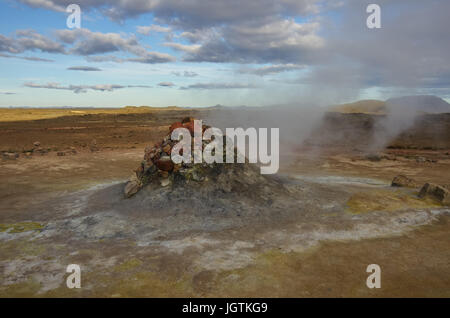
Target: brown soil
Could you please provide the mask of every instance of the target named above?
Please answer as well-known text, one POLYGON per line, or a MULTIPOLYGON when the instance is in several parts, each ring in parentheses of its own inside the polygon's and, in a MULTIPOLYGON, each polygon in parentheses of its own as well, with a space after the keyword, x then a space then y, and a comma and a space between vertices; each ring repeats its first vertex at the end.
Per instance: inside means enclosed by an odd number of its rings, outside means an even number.
MULTIPOLYGON (((397 235, 376 238, 349 240, 326 240, 303 250, 287 247, 294 234, 281 238, 288 233, 295 233, 295 229, 289 227, 273 229, 274 234, 259 233, 256 228, 241 232, 233 230, 210 234, 195 233, 182 237, 161 238, 165 246, 177 252, 165 253, 150 246, 142 247, 125 240, 111 246, 104 240, 76 245, 73 252, 66 250, 65 237, 51 244, 24 238, 3 241, 0 248, 0 297, 27 296, 93 296, 122 297, 133 296, 174 297, 178 296, 295 297, 450 297, 450 217, 444 214, 434 222, 397 235), (83 277, 83 289, 75 291, 65 288, 65 265, 71 263, 87 264, 88 270, 83 277), (382 269, 382 289, 370 290, 365 285, 367 264, 378 263, 382 269), (58 285, 42 288, 49 274, 59 277, 58 285), (53 273, 47 266, 55 266, 53 273), (279 242, 270 244, 276 237, 279 242), (269 243, 257 243, 259 239, 269 243)), ((27 206, 31 204, 44 204, 47 200, 97 184, 126 180, 141 159, 146 146, 161 139, 167 132, 169 124, 185 116, 203 117, 209 110, 199 111, 177 109, 124 114, 110 110, 106 113, 82 114, 36 120, 0 122, 0 150, 20 153, 18 160, 0 160, 0 224, 15 224, 19 232, 23 225, 39 230, 40 224, 20 222, 40 220, 38 215, 32 215, 27 206), (37 140, 49 153, 41 155, 35 152, 27 159, 24 153, 33 149, 37 140), (64 151, 74 147, 78 153, 58 156, 58 151, 64 151), (90 149, 94 139, 97 149, 90 149)), ((382 152, 395 158, 373 161, 347 147, 331 147, 317 153, 317 146, 312 156, 306 147, 283 155, 281 173, 311 176, 341 176, 373 178, 389 183, 395 175, 403 174, 420 182, 450 183, 449 137, 437 144, 420 138, 420 147, 411 147, 410 136, 395 141, 396 146, 382 152), (417 161, 416 157, 423 157, 429 161, 417 161)), ((353 189, 353 200, 365 200, 365 207, 381 199, 378 191, 353 189)), ((398 201, 393 193, 384 204, 388 211, 398 201)), ((417 207, 408 192, 405 206, 417 207)), ((419 203, 431 210, 437 203, 419 203)), ((326 188, 322 196, 332 195, 332 188, 326 188)), ((36 111, 31 116, 47 117, 36 111)))

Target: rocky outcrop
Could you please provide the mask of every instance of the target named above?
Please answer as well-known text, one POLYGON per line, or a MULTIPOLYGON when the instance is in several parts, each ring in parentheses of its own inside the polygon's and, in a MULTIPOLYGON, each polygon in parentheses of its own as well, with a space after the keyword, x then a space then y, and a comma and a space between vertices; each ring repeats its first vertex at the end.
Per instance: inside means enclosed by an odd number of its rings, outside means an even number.
MULTIPOLYGON (((166 187, 174 183, 179 183, 185 181, 203 182, 209 180, 208 175, 218 173, 217 164, 197 163, 187 163, 175 164, 171 158, 171 153, 172 149, 178 141, 171 139, 171 134, 175 128, 187 128, 193 137, 194 135, 194 118, 190 117, 186 117, 182 121, 173 123, 169 128, 169 133, 164 137, 162 141, 156 144, 152 147, 146 147, 144 154, 144 159, 136 170, 134 175, 127 184, 124 190, 125 196, 128 198, 135 194, 146 185, 153 182, 162 187, 166 187)), ((202 150, 210 142, 202 141, 202 150)), ((204 131, 211 126, 203 125, 201 130, 204 131)), ((226 155, 226 142, 224 142, 224 158, 226 155)))
POLYGON ((447 189, 442 186, 436 184, 430 183, 426 183, 422 188, 420 191, 419 196, 421 198, 430 197, 438 201, 443 204, 450 205, 450 193, 447 189))
POLYGON ((396 187, 404 187, 417 188, 418 186, 418 185, 414 180, 403 175, 397 175, 392 181, 391 186, 396 187))

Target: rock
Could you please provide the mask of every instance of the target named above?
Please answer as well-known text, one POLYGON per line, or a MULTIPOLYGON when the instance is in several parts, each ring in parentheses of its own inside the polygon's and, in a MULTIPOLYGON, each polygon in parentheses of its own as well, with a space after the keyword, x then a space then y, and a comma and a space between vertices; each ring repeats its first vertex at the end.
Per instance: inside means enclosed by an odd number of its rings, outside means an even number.
POLYGON ((156 160, 155 164, 160 170, 169 172, 173 170, 174 164, 169 156, 162 156, 160 159, 156 160))
POLYGON ((420 199, 428 196, 433 198, 437 200, 443 204, 450 205, 450 193, 447 189, 442 186, 436 184, 430 183, 426 183, 422 188, 420 191, 419 195, 420 199))
POLYGON ((158 173, 161 178, 168 178, 169 176, 169 172, 161 170, 158 170, 158 173))
POLYGON ((162 149, 165 153, 170 155, 171 148, 172 148, 170 144, 166 144, 162 149))
POLYGON ((9 160, 16 160, 19 156, 19 154, 18 153, 10 152, 6 152, 4 153, 3 153, 2 157, 4 158, 2 159, 9 160))
POLYGON ((392 181, 391 186, 396 187, 409 187, 414 188, 418 187, 418 185, 414 180, 403 175, 397 175, 392 181))
POLYGON ((171 134, 173 131, 174 130, 178 128, 182 128, 183 126, 184 125, 180 122, 176 122, 172 124, 169 129, 171 134))
POLYGON ((169 185, 170 183, 170 179, 168 178, 164 178, 160 180, 160 183, 162 187, 165 187, 169 185))
POLYGON ((182 165, 180 164, 175 164, 173 170, 174 173, 179 171, 181 169, 182 165))
POLYGON ((126 185, 124 190, 124 194, 126 198, 130 198, 140 190, 142 186, 142 184, 136 177, 136 175, 133 175, 130 179, 128 183, 126 185))
POLYGON ((66 153, 62 151, 58 151, 60 152, 57 152, 57 156, 65 156, 66 154, 66 153))
POLYGON ((42 144, 38 141, 37 141, 32 144, 36 147, 38 147, 42 144))
POLYGON ((416 158, 416 162, 419 163, 423 163, 427 161, 427 159, 423 157, 419 157, 421 156, 417 157, 416 158))
POLYGON ((41 147, 40 147, 36 149, 35 152, 40 154, 43 155, 48 153, 48 150, 41 147))
POLYGON ((370 161, 377 162, 382 160, 382 157, 380 155, 376 154, 368 154, 365 158, 370 161))
POLYGON ((89 147, 91 152, 95 152, 100 150, 98 146, 97 145, 97 141, 94 139, 93 139, 90 144, 89 147))
POLYGON ((25 158, 31 159, 32 157, 32 152, 26 152, 25 154, 25 158))
POLYGON ((192 122, 195 120, 193 117, 186 117, 182 119, 181 123, 183 124, 187 123, 192 122))

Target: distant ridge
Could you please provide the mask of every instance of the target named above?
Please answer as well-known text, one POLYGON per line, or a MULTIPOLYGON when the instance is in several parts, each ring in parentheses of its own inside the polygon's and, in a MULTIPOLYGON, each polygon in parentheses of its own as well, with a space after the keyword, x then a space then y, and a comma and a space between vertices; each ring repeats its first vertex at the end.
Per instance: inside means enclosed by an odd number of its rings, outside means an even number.
POLYGON ((416 95, 412 96, 407 96, 392 98, 385 101, 375 100, 363 100, 352 103, 343 104, 329 107, 331 112, 348 113, 360 113, 380 115, 386 114, 393 111, 397 112, 402 111, 429 113, 450 113, 450 104, 441 98, 433 95, 416 95))

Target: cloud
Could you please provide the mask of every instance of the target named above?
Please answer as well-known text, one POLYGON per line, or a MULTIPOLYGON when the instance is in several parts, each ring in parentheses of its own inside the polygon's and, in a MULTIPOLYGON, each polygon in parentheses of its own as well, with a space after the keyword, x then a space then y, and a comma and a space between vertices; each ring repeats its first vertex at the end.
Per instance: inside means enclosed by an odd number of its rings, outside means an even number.
POLYGON ((305 69, 306 65, 288 64, 276 64, 274 65, 270 65, 254 68, 242 68, 237 72, 245 74, 251 74, 260 76, 264 76, 278 73, 291 71, 305 69))
POLYGON ((158 25, 153 25, 155 24, 148 26, 138 26, 137 29, 137 33, 143 34, 144 35, 148 35, 153 32, 163 33, 167 33, 172 31, 173 30, 169 27, 165 27, 158 25))
POLYGON ((193 44, 189 45, 178 43, 171 42, 167 42, 162 45, 169 47, 170 47, 178 51, 181 51, 189 53, 194 54, 200 50, 201 49, 201 45, 197 44, 193 44))
POLYGON ((157 85, 163 87, 171 87, 175 86, 175 84, 171 82, 161 82, 157 85))
POLYGON ((63 45, 52 40, 40 34, 33 30, 29 29, 27 30, 17 30, 14 37, 7 37, 0 34, 0 52, 5 52, 15 54, 22 53, 26 51, 39 51, 49 53, 59 53, 64 54, 65 50, 63 45))
POLYGON ((43 52, 52 53, 66 53, 63 45, 52 40, 40 34, 33 30, 16 30, 17 39, 17 43, 19 47, 20 47, 22 51, 33 50, 39 50, 43 52))
POLYGON ((226 63, 230 62, 245 63, 278 63, 283 64, 296 63, 306 63, 314 61, 317 51, 323 48, 325 44, 325 40, 317 34, 320 28, 320 22, 298 23, 293 19, 275 19, 260 21, 246 21, 227 26, 201 31, 197 30, 196 33, 188 32, 182 33, 180 37, 184 37, 193 44, 185 44, 172 42, 163 44, 186 53, 182 60, 192 62, 207 62, 226 63))
POLYGON ((349 0, 336 12, 340 17, 338 24, 331 21, 323 21, 329 26, 325 35, 328 40, 317 66, 313 67, 306 77, 299 81, 310 85, 321 86, 322 91, 345 88, 341 91, 346 93, 356 98, 363 89, 376 87, 385 92, 387 97, 396 92, 407 94, 426 93, 439 88, 448 88, 439 91, 441 96, 450 94, 450 65, 448 57, 450 50, 450 41, 443 41, 450 26, 450 21, 447 14, 450 10, 450 2, 436 1, 432 0, 427 2, 416 0, 393 2, 383 0, 379 4, 382 8, 382 20, 381 29, 367 29, 366 24, 367 14, 360 14, 366 10, 366 4, 353 0, 349 0))
POLYGON ((54 62, 54 60, 42 58, 37 57, 21 56, 12 55, 1 53, 0 52, 0 57, 9 58, 21 59, 23 60, 41 62, 54 62))
POLYGON ((257 88, 256 86, 251 84, 229 83, 198 83, 187 86, 181 87, 179 88, 183 90, 194 89, 204 90, 223 89, 246 89, 257 88))
MULTIPOLYGON (((293 16, 317 13, 323 0, 248 0, 244 1, 238 0, 217 0, 213 1, 197 0, 183 0, 185 1, 174 0, 78 0, 77 3, 84 10, 99 9, 106 15, 115 20, 122 20, 139 16, 148 13, 152 13, 157 19, 184 26, 194 27, 203 26, 208 26, 252 19, 256 17, 261 18, 275 16, 288 15, 293 16)), ((19 1, 32 7, 43 8, 56 11, 63 12, 71 2, 70 0, 19 0, 19 1)))
MULTIPOLYGON (((85 10, 96 9, 115 20, 122 20, 135 17, 145 13, 151 13, 158 24, 137 27, 137 32, 143 34, 154 32, 170 33, 181 30, 181 42, 169 42, 164 45, 186 53, 183 60, 191 62, 283 63, 308 63, 317 50, 323 46, 324 40, 317 34, 321 25, 317 22, 296 22, 297 17, 320 13, 320 9, 327 0, 233 0, 217 0, 213 1, 195 0, 180 1, 176 0, 81 0, 77 3, 85 10)), ((145 52, 133 36, 125 38, 119 34, 92 32, 83 30, 62 30, 59 35, 61 40, 74 45, 72 53, 85 56, 123 51, 138 55, 144 63, 161 63, 161 58, 145 52), (143 54, 150 54, 146 59, 143 54), (75 40, 81 36, 83 40, 75 40)), ((41 7, 53 10, 61 11, 71 2, 67 0, 20 0, 24 3, 34 7, 41 7)), ((168 62, 173 61, 173 57, 165 56, 164 60, 168 62)))
MULTIPOLYGON (((263 76, 293 70, 295 65, 306 65, 308 72, 302 72, 293 83, 318 88, 309 90, 316 95, 328 89, 332 98, 356 96, 363 90, 369 88, 378 88, 380 92, 428 93, 437 92, 446 96, 450 95, 450 64, 448 58, 450 42, 443 39, 448 38, 450 2, 439 0, 378 1, 382 11, 382 29, 373 30, 366 28, 366 1, 352 0, 333 1, 329 0, 183 0, 78 0, 78 4, 85 10, 95 10, 119 22, 145 14, 152 14, 154 25, 137 27, 137 33, 144 34, 159 32, 170 34, 163 45, 182 53, 182 60, 188 62, 239 63, 262 64, 255 68, 242 68, 237 72, 263 76)), ((11 37, 0 35, 0 51, 9 54, 18 54, 28 50, 76 54, 85 56, 88 60, 120 62, 159 63, 175 61, 174 57, 168 54, 149 51, 139 43, 135 35, 70 30, 64 30, 65 34, 59 38, 62 43, 55 43, 30 31, 11 37), (120 56, 126 53, 133 56, 120 56)), ((62 12, 71 0, 19 0, 28 5, 62 12)))
POLYGON ((186 77, 194 77, 198 76, 198 73, 191 71, 185 71, 182 73, 183 72, 173 71, 172 74, 179 77, 183 76, 186 77))
POLYGON ((28 82, 24 83, 24 87, 35 88, 53 89, 58 90, 67 90, 72 91, 75 93, 84 93, 89 90, 106 92, 105 91, 111 92, 118 89, 127 88, 149 88, 152 86, 140 85, 126 85, 108 84, 86 85, 74 85, 62 86, 58 83, 51 82, 46 84, 38 84, 32 82, 28 82))
POLYGON ((117 33, 109 33, 93 32, 87 29, 77 29, 73 30, 57 30, 56 34, 59 39, 65 43, 73 45, 69 52, 78 55, 87 56, 98 55, 108 53, 116 53, 120 52, 135 55, 135 57, 127 58, 121 58, 113 56, 100 57, 92 60, 102 61, 125 62, 136 62, 148 64, 163 63, 176 61, 174 57, 166 53, 154 52, 149 51, 139 44, 136 36, 132 35, 126 37, 117 33))
POLYGON ((99 68, 86 66, 74 66, 72 67, 68 67, 67 70, 80 71, 103 71, 99 68))

